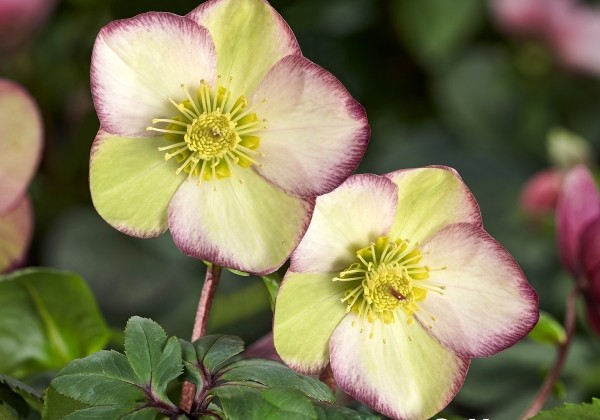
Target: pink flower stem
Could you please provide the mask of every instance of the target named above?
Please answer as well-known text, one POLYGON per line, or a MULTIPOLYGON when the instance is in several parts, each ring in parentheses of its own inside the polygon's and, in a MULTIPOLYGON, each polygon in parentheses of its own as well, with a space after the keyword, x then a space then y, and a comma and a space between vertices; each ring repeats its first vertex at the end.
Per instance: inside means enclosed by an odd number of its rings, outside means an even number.
POLYGON ((569 295, 567 299, 564 325, 566 333, 566 337, 564 342, 560 344, 558 354, 553 367, 530 405, 521 417, 521 420, 526 420, 536 415, 542 409, 562 371, 572 340, 575 328, 576 316, 576 304, 580 291, 579 287, 575 287, 569 295))
MULTIPOLYGON (((193 342, 202 337, 205 333, 209 315, 213 300, 220 277, 221 267, 217 265, 213 264, 207 267, 205 279, 200 298, 196 314, 191 341, 193 342)), ((192 407, 195 393, 195 385, 189 382, 184 382, 180 402, 180 408, 189 414, 192 407)))

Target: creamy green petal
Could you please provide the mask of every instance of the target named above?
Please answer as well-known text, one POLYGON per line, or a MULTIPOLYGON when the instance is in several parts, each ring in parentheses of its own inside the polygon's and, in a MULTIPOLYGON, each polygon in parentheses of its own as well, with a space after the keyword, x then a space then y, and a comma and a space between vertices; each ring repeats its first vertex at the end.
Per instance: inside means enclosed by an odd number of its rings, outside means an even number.
POLYGON ((471 193, 457 173, 452 168, 444 167, 427 167, 423 168, 402 170, 385 175, 398 185, 398 208, 393 226, 389 234, 393 238, 407 239, 413 242, 422 242, 440 229, 449 224, 464 222, 481 225, 481 217, 478 205, 471 193))
POLYGON ((231 89, 234 97, 243 93, 247 94, 252 93, 269 70, 274 64, 286 55, 300 55, 300 50, 292 31, 282 17, 264 0, 212 0, 203 4, 191 12, 187 16, 208 29, 215 44, 217 55, 217 71, 225 81, 232 76, 231 89))
POLYGON ((332 278, 338 273, 309 274, 288 272, 278 293, 274 317, 274 342, 276 350, 284 362, 296 370, 305 373, 318 373, 326 366, 329 360, 329 338, 339 323, 346 315, 347 305, 340 301, 348 285, 342 282, 333 282, 332 278))
POLYGON ((187 178, 183 174, 175 175, 178 165, 174 160, 165 161, 162 153, 156 149, 166 143, 162 137, 144 138, 133 138, 113 136, 100 131, 93 145, 90 161, 90 186, 93 203, 100 215, 115 228, 132 236, 145 237, 154 237, 164 232, 167 227, 167 209, 171 199, 180 185, 187 178))

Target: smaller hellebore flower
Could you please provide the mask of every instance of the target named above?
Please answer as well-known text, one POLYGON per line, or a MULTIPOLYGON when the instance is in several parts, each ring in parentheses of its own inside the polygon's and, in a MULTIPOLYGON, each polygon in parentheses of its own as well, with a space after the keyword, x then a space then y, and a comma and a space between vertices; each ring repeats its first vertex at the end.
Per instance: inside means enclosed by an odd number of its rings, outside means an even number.
POLYGON ((538 320, 537 297, 512 256, 483 230, 479 209, 472 195, 454 170, 443 166, 398 171, 382 176, 366 174, 352 176, 337 189, 318 198, 313 219, 305 236, 291 256, 291 265, 278 294, 274 322, 274 345, 284 362, 300 372, 318 374, 330 363, 333 375, 340 388, 356 399, 392 418, 420 419, 432 416, 448 404, 461 387, 471 358, 489 356, 514 344, 532 329, 538 320))
POLYGON ((0 79, 0 177, 1 181, 0 186, 0 272, 6 271, 19 264, 23 258, 31 237, 33 220, 31 208, 26 190, 38 164, 42 143, 42 123, 40 114, 35 102, 23 88, 15 83, 4 79, 0 79))
POLYGON ((116 229, 136 237, 154 237, 169 229, 177 246, 188 255, 230 268, 255 273, 271 272, 282 265, 307 229, 314 207, 315 197, 332 190, 353 172, 365 151, 369 133, 365 112, 335 77, 302 56, 295 37, 280 15, 264 0, 210 0, 183 17, 168 13, 149 12, 129 19, 112 22, 101 30, 94 46, 91 72, 92 92, 101 127, 91 151, 90 185, 93 202, 100 215, 116 229))
POLYGON ((565 176, 558 199, 556 216, 558 249, 563 266, 573 275, 582 291, 586 301, 588 320, 598 335, 600 335, 600 194, 591 172, 583 165, 579 165, 568 172, 565 176))

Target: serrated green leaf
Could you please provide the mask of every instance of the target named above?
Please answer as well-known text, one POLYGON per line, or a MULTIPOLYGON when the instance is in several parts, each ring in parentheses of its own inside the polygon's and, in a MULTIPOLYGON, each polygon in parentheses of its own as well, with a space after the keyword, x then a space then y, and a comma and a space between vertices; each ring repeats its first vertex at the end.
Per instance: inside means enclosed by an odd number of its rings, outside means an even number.
POLYGON ((592 403, 587 403, 575 404, 567 403, 560 407, 542 411, 537 415, 532 418, 532 420, 562 420, 566 419, 573 420, 595 420, 600 419, 600 399, 593 398, 592 403))
POLYGON ((88 287, 82 278, 73 273, 37 268, 18 271, 0 277, 0 373, 21 378, 38 371, 61 368, 74 359, 86 356, 104 347, 109 338, 109 332, 104 320, 88 287))
MULTIPOLYGON (((21 401, 28 409, 30 408, 41 413, 43 406, 43 399, 42 395, 32 388, 25 384, 15 379, 4 375, 0 375, 0 402, 6 401, 10 398, 8 394, 15 394, 11 397, 21 401)), ((12 406, 17 407, 13 403, 12 406)), ((17 411, 22 412, 22 409, 17 411)))
POLYGON ((240 353, 244 350, 244 343, 239 337, 224 335, 209 335, 198 340, 193 343, 196 353, 196 360, 203 364, 209 373, 215 373, 221 366, 232 358, 240 353))
POLYGON ((317 400, 334 403, 335 399, 328 387, 323 383, 313 378, 297 374, 289 368, 282 364, 274 361, 261 359, 249 359, 232 363, 221 370, 218 374, 218 383, 234 382, 239 383, 247 382, 249 386, 255 386, 256 383, 268 388, 290 388, 299 391, 308 396, 317 400))
POLYGON ((138 384, 148 387, 156 393, 161 400, 168 401, 166 390, 169 382, 177 378, 183 371, 182 353, 180 344, 177 338, 173 337, 168 340, 165 331, 155 322, 149 319, 138 317, 132 317, 127 323, 124 342, 127 359, 139 379, 138 384))
POLYGON ((89 407, 89 405, 82 403, 59 393, 51 386, 46 389, 44 403, 44 409, 42 415, 42 420, 57 420, 64 419, 64 417, 76 411, 89 407))
POLYGON ((266 276, 261 277, 266 287, 269 294, 270 300, 271 308, 274 312, 275 300, 280 286, 281 280, 279 276, 273 275, 266 276))
POLYGON ((262 393, 262 397, 269 405, 262 418, 276 417, 290 419, 318 419, 316 411, 310 399, 305 396, 302 392, 285 388, 271 388, 266 390, 262 393))
POLYGON ((566 333, 562 325, 548 313, 541 310, 539 320, 533 330, 529 333, 528 337, 540 343, 555 346, 562 344, 566 339, 566 333))
POLYGON ((380 419, 378 416, 374 415, 355 411, 346 407, 315 401, 313 402, 318 419, 323 420, 343 420, 347 419, 356 420, 375 420, 380 419))
POLYGON ((126 356, 114 351, 100 351, 88 357, 73 361, 56 375, 50 384, 58 392, 77 401, 94 406, 101 405, 131 403, 132 409, 137 402, 144 401, 145 397, 144 390, 138 385, 139 379, 129 364, 126 356))
MULTIPOLYGON (((121 405, 98 406, 81 409, 74 412, 64 417, 64 420, 86 420, 95 419, 99 420, 108 419, 119 419, 130 418, 127 414, 132 410, 131 405, 127 404, 119 404, 121 405)), ((150 419, 154 419, 156 412, 155 412, 150 419)))

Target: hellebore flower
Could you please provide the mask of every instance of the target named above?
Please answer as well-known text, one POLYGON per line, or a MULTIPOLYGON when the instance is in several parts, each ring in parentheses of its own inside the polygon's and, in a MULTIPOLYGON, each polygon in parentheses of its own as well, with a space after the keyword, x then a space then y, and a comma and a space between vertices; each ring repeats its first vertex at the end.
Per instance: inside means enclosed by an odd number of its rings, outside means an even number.
POLYGON ((42 123, 40 114, 36 104, 27 92, 19 85, 8 80, 0 79, 0 178, 2 182, 0 186, 0 272, 7 271, 22 262, 31 238, 33 220, 30 202, 27 196, 27 188, 38 164, 42 143, 42 123))
POLYGON ((586 301, 588 320, 598 335, 600 335, 600 194, 593 177, 589 170, 583 165, 579 165, 569 171, 565 176, 558 199, 556 216, 558 251, 563 265, 574 277, 586 301))
POLYGON ((331 191, 351 174, 364 154, 369 134, 365 112, 335 77, 302 56, 295 37, 280 15, 264 0, 213 0, 203 4, 184 17, 166 13, 150 12, 125 20, 114 21, 101 30, 94 46, 91 72, 93 97, 101 126, 91 151, 90 184, 93 202, 100 215, 110 224, 124 233, 139 237, 155 237, 169 228, 176 244, 185 254, 231 268, 256 273, 270 272, 282 265, 299 241, 309 224, 316 196, 331 191))
POLYGON ((461 387, 471 358, 489 356, 514 344, 532 329, 538 320, 537 297, 511 255, 483 230, 479 209, 472 195, 454 170, 442 166, 397 171, 384 176, 365 174, 352 176, 335 191, 317 198, 315 212, 307 233, 291 256, 291 265, 277 296, 274 323, 274 345, 284 362, 299 372, 317 374, 330 364, 335 379, 340 388, 356 399, 392 418, 428 418, 445 407, 461 387))
POLYGON ((557 169, 546 169, 536 173, 528 180, 523 189, 521 196, 520 204, 522 209, 526 215, 536 221, 543 217, 554 213, 562 179, 562 172, 557 169))

